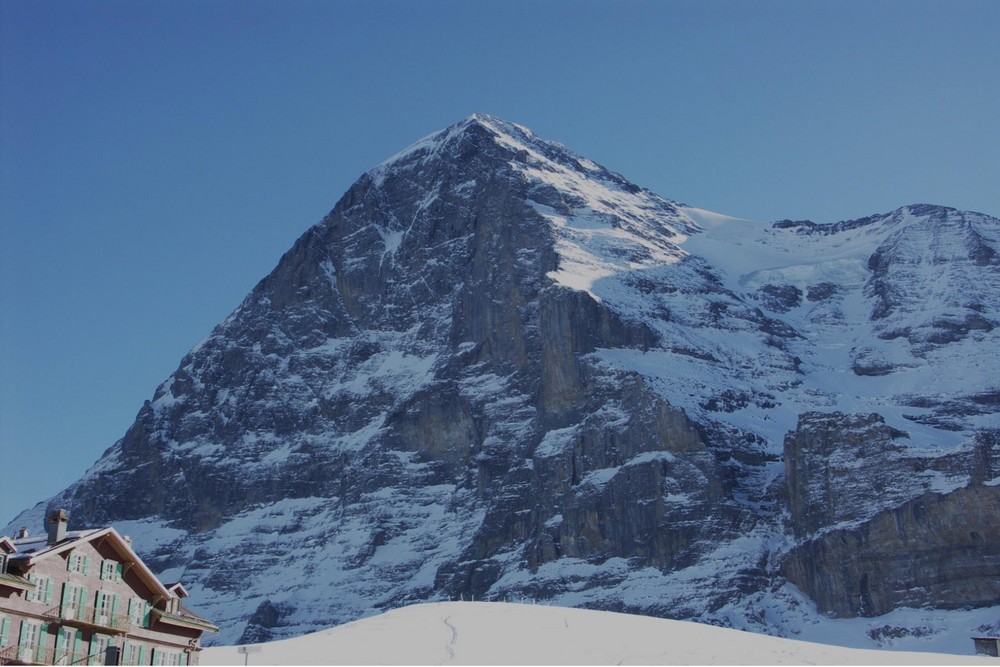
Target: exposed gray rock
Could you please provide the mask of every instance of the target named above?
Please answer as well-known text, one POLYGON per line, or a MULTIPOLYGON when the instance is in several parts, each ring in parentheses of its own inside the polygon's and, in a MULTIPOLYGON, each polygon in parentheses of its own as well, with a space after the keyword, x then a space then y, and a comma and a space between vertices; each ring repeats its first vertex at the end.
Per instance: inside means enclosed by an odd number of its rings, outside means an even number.
POLYGON ((820 610, 836 616, 876 616, 900 607, 964 608, 995 605, 1000 592, 1000 486, 971 486, 945 494, 925 494, 890 510, 885 510, 857 527, 831 530, 795 548, 784 561, 783 570, 787 577, 815 600, 820 610))
POLYGON ((994 604, 1000 590, 1000 476, 1000 450, 997 433, 979 433, 971 448, 945 455, 907 451, 903 433, 887 427, 880 415, 802 414, 797 430, 785 439, 788 502, 792 527, 800 542, 783 560, 782 573, 814 600, 821 611, 838 616, 877 616, 901 607, 961 608, 994 604))
POLYGON ((801 305, 802 299, 802 291, 794 285, 786 285, 764 284, 758 291, 760 299, 765 307, 775 312, 782 313, 786 312, 801 305))

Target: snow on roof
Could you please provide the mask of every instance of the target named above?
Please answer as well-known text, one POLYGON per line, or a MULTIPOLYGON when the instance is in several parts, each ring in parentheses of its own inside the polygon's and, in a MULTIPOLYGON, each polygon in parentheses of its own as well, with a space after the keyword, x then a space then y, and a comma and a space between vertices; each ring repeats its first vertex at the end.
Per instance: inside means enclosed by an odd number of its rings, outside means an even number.
POLYGON ((76 531, 67 531, 65 538, 56 544, 49 544, 47 535, 23 538, 12 540, 16 550, 9 559, 23 567, 30 567, 43 558, 70 550, 82 542, 88 542, 103 536, 111 538, 112 544, 119 554, 136 564, 135 570, 154 592, 165 598, 169 598, 174 596, 134 551, 129 543, 112 527, 76 531))
POLYGON ((188 626, 194 626, 200 629, 218 633, 220 629, 216 625, 181 606, 175 614, 158 609, 152 611, 161 622, 177 625, 188 626))
POLYGON ((188 597, 189 593, 188 592, 181 582, 177 581, 179 582, 174 582, 165 584, 165 586, 170 592, 174 594, 178 597, 188 597))
POLYGON ((53 550, 62 551, 72 543, 78 540, 91 537, 105 529, 91 529, 78 531, 67 531, 63 540, 54 545, 49 545, 47 535, 32 536, 25 538, 18 538, 11 541, 16 551, 11 556, 12 561, 39 556, 53 550))

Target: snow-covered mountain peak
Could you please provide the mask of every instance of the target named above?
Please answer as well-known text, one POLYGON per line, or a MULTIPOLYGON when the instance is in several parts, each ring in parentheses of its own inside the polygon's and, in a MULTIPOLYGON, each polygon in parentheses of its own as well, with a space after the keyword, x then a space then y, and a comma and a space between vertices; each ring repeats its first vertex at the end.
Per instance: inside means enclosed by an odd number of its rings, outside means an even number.
POLYGON ((252 641, 299 634, 415 600, 526 596, 555 602, 692 618, 789 634, 831 610, 847 617, 906 606, 989 606, 1000 598, 1000 502, 1000 357, 982 353, 1000 346, 1000 220, 925 204, 831 225, 741 220, 674 203, 515 123, 475 114, 410 146, 358 179, 322 222, 305 232, 274 269, 153 394, 124 436, 74 486, 16 519, 12 526, 39 525, 47 507, 68 507, 75 527, 112 524, 135 537, 144 557, 165 579, 184 578, 194 606, 225 628, 221 642, 252 641), (852 544, 887 544, 870 568, 852 544), (923 532, 926 517, 965 528, 958 533, 923 532), (817 602, 808 607, 785 577, 817 602), (834 553, 836 566, 822 566, 823 553, 834 553), (970 552, 983 567, 966 568, 970 552))
MULTIPOLYGON (((555 142, 544 140, 525 127, 493 116, 476 114, 418 141, 366 174, 375 190, 398 191, 404 188, 423 210, 446 194, 453 200, 476 196, 485 182, 514 179, 539 222, 545 221, 554 241, 558 265, 548 276, 558 283, 596 295, 593 285, 598 280, 625 272, 675 263, 687 255, 678 245, 699 228, 694 219, 673 202, 637 186, 621 176, 555 142)), ((408 223, 397 229, 385 228, 379 233, 394 242, 413 225, 408 223)))

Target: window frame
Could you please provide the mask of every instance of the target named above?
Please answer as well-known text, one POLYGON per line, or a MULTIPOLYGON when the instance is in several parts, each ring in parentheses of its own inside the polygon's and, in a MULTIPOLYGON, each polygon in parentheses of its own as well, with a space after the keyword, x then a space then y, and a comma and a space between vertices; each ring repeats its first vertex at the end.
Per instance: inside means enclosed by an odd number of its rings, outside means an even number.
POLYGON ((69 555, 67 561, 67 571, 72 572, 83 573, 83 563, 84 555, 74 550, 69 555))
POLYGON ((39 662, 36 658, 38 658, 39 639, 42 634, 41 630, 42 624, 36 621, 25 619, 22 623, 17 645, 18 647, 17 655, 19 660, 30 663, 39 662), (24 651, 30 651, 30 655, 26 656, 24 651))
POLYGON ((34 579, 35 588, 33 596, 29 601, 33 601, 44 605, 51 604, 52 589, 54 580, 51 576, 35 574, 34 579))

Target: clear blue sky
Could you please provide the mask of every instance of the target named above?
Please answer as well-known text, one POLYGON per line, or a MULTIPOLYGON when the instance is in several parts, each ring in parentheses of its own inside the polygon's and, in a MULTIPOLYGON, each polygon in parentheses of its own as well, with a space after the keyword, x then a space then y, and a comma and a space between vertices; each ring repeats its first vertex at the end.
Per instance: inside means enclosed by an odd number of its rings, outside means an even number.
POLYGON ((0 455, 0 524, 78 478, 125 431, 154 389, 271 268, 299 235, 324 215, 359 174, 420 137, 480 111, 527 125, 666 197, 716 211, 753 219, 804 218, 830 223, 924 201, 1000 215, 1000 1, 727 2, 521 2, 119 1, 57 2, 3 0, 0 4, 0 455))

